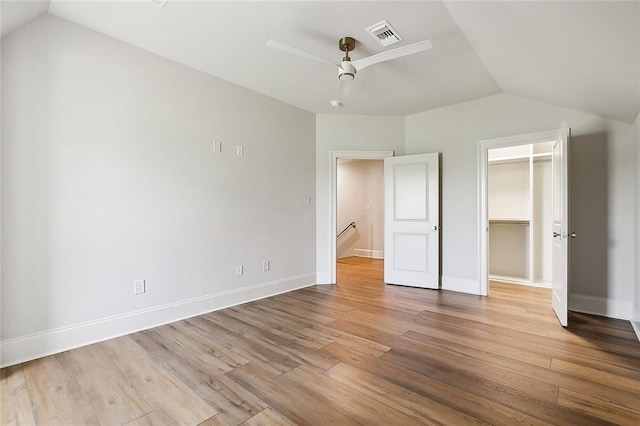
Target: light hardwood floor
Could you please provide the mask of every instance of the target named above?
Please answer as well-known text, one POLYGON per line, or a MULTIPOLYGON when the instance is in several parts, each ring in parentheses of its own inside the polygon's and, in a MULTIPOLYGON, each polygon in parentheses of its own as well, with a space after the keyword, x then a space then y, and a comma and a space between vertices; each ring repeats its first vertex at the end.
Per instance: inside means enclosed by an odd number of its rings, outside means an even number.
POLYGON ((351 425, 468 424, 640 424, 640 346, 628 322, 571 313, 569 329, 560 327, 549 305, 549 290, 492 283, 490 298, 382 284, 382 261, 352 258, 339 261, 338 286, 317 286, 201 316, 3 369, 1 380, 2 424, 204 425, 321 424, 351 425))

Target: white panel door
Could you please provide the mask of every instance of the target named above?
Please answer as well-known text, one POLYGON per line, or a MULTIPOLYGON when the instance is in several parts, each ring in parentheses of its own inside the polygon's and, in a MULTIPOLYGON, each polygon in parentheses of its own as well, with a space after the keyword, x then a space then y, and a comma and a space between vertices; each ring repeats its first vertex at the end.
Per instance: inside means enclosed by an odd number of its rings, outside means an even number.
POLYGON ((569 130, 566 123, 563 123, 558 131, 557 137, 553 144, 552 153, 552 221, 553 240, 552 253, 552 306, 561 324, 566 327, 568 323, 568 244, 569 237, 576 236, 569 233, 568 202, 568 158, 569 130))
POLYGON ((439 153, 384 158, 385 199, 384 278, 385 283, 437 289, 439 284, 439 153))

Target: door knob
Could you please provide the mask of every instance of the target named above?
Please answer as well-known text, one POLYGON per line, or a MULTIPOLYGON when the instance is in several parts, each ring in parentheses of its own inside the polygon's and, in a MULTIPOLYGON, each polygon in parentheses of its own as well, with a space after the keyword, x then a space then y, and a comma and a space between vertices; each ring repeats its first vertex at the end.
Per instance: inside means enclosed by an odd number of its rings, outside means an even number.
POLYGON ((438 225, 433 225, 433 231, 437 231, 441 229, 440 228, 438 225))
POLYGON ((561 233, 555 232, 553 232, 553 236, 554 238, 559 237, 561 237, 561 233))
POLYGON ((576 233, 574 232, 572 232, 568 234, 569 237, 573 239, 576 238, 576 233))

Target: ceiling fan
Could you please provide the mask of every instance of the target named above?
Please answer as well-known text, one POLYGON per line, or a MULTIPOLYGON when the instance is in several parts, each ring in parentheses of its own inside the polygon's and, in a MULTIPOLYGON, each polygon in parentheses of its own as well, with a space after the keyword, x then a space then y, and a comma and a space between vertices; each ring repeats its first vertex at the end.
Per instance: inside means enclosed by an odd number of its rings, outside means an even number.
POLYGON ((343 84, 341 83, 354 80, 356 74, 365 68, 382 62, 406 56, 430 49, 432 46, 431 40, 425 40, 383 52, 361 59, 354 61, 350 59, 349 52, 355 51, 356 41, 353 37, 342 37, 339 41, 339 49, 346 53, 340 62, 336 63, 324 58, 303 50, 272 39, 267 42, 267 46, 274 49, 323 62, 329 64, 338 68, 338 78, 340 82, 338 89, 338 99, 330 101, 332 106, 341 106, 340 95, 343 84))

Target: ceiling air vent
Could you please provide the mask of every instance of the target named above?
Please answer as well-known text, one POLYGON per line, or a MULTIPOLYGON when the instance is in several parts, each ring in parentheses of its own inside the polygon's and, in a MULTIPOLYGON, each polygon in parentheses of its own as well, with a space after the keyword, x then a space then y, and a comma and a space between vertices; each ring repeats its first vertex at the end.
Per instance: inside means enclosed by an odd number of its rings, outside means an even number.
POLYGON ((366 31, 372 35, 382 46, 388 46, 396 43, 403 40, 403 39, 395 29, 385 20, 366 28, 366 31))

